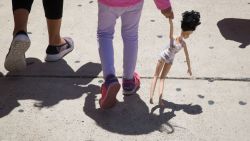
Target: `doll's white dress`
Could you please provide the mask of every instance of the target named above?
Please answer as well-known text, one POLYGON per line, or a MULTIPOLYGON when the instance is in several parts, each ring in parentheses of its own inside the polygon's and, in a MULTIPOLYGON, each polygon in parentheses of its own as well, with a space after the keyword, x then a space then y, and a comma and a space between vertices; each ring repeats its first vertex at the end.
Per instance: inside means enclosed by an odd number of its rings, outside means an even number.
POLYGON ((175 54, 179 52, 183 47, 183 43, 177 43, 176 40, 172 39, 171 38, 169 45, 168 44, 166 48, 164 48, 164 50, 160 53, 160 57, 159 60, 163 60, 164 62, 168 64, 172 64, 174 60, 175 54))

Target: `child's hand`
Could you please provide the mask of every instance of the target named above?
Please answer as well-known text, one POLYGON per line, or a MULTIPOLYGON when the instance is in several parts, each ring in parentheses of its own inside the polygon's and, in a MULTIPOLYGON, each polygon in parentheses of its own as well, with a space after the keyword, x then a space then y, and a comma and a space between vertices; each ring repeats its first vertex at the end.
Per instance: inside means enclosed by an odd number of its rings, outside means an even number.
POLYGON ((187 69, 189 70, 186 72, 188 72, 190 76, 192 76, 192 72, 191 69, 187 69))
POLYGON ((174 19, 174 14, 171 7, 163 10, 161 10, 161 12, 166 18, 174 19))

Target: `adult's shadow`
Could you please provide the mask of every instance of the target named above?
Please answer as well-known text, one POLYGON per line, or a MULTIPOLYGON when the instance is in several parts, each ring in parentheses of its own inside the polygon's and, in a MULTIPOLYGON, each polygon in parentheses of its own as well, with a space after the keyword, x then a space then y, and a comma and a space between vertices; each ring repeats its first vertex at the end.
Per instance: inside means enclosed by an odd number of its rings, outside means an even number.
POLYGON ((249 38, 250 32, 250 20, 248 19, 243 19, 229 18, 225 18, 217 23, 217 25, 223 37, 227 40, 232 40, 241 43, 240 48, 246 48, 250 43, 250 36, 249 38))
POLYGON ((136 135, 147 134, 157 130, 161 132, 174 133, 174 128, 168 121, 173 118, 175 114, 171 112, 162 113, 161 115, 151 114, 149 113, 149 109, 145 103, 141 100, 138 94, 131 96, 125 96, 123 102, 118 102, 114 108, 107 110, 103 110, 96 107, 97 100, 96 95, 92 94, 88 94, 85 100, 85 104, 83 110, 85 114, 94 120, 98 126, 102 128, 111 132, 127 135, 136 135))
POLYGON ((9 73, 4 77, 0 80, 0 118, 7 115, 14 109, 20 105, 18 100, 23 100, 30 99, 35 100, 34 106, 40 108, 48 108, 57 104, 63 100, 71 100, 79 98, 86 93, 91 93, 95 94, 99 93, 99 86, 91 84, 90 83, 101 71, 101 64, 89 62, 84 65, 75 72, 67 63, 65 60, 60 60, 59 62, 51 63, 42 63, 39 59, 33 58, 27 58, 28 67, 25 71, 17 73, 9 73))

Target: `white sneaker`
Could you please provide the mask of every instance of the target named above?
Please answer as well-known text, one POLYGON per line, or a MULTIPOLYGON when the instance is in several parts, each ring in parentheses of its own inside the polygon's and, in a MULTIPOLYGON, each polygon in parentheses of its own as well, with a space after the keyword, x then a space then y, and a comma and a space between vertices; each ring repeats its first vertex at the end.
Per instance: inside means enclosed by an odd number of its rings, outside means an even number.
POLYGON ((45 61, 52 62, 57 61, 61 59, 66 55, 71 52, 74 48, 74 44, 72 39, 68 37, 64 37, 63 39, 67 42, 63 45, 59 46, 54 47, 56 46, 49 46, 47 47, 45 61))
POLYGON ((9 51, 6 57, 4 65, 6 69, 7 70, 11 72, 20 71, 24 70, 26 68, 25 53, 28 49, 29 48, 31 43, 29 38, 26 32, 22 31, 20 32, 18 32, 13 39, 10 46, 9 51))

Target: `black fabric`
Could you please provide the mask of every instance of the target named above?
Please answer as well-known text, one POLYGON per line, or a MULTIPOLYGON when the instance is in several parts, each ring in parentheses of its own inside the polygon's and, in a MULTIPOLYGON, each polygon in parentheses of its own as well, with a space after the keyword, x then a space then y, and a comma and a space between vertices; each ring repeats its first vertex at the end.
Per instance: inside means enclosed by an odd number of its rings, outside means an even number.
POLYGON ((46 18, 51 19, 60 19, 62 18, 63 8, 63 0, 43 0, 44 9, 46 18))
POLYGON ((107 76, 105 80, 105 85, 108 87, 111 83, 118 82, 118 80, 116 76, 112 74, 111 74, 107 76))
POLYGON ((33 0, 12 0, 12 7, 13 11, 14 11, 18 9, 25 9, 29 11, 30 13, 33 2, 33 0))
POLYGON ((48 54, 55 55, 53 54, 58 54, 60 52, 61 48, 62 47, 66 45, 67 45, 67 49, 68 49, 70 45, 67 43, 57 46, 55 46, 49 45, 46 50, 46 53, 48 54))
POLYGON ((59 53, 59 49, 58 51, 57 47, 49 45, 46 50, 46 53, 49 54, 58 54, 59 53))
MULTIPOLYGON (((45 13, 45 17, 48 19, 60 19, 62 18, 63 8, 63 0, 43 0, 43 4, 45 13)), ((25 9, 29 11, 30 13, 33 2, 33 0, 12 0, 12 7, 13 11, 17 10, 18 9, 25 9)))
POLYGON ((16 36, 20 34, 22 34, 28 36, 28 35, 25 31, 21 30, 23 31, 19 31, 14 35, 16 36))

